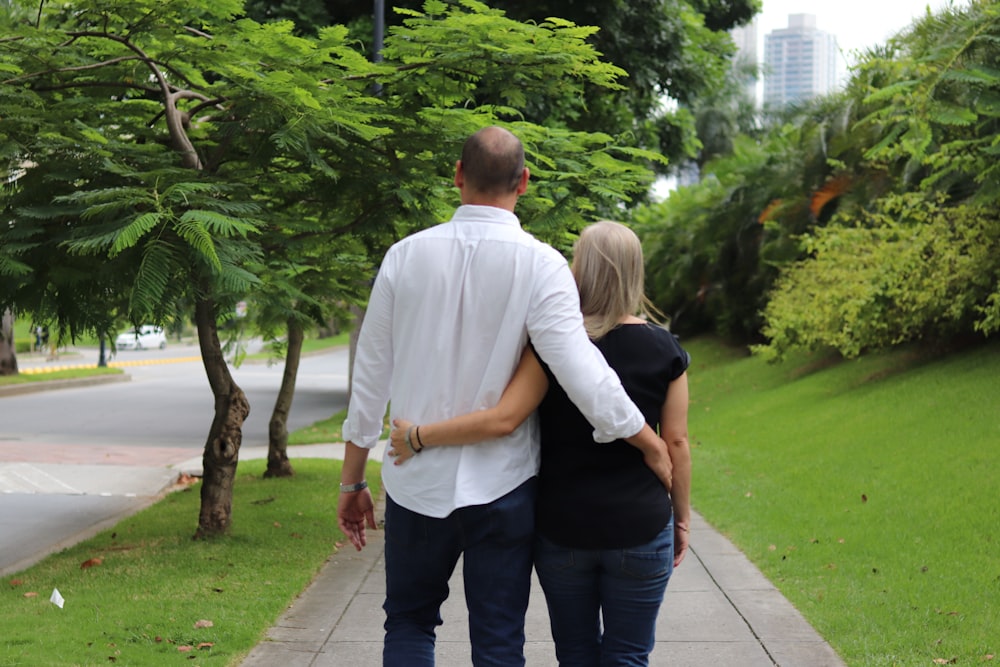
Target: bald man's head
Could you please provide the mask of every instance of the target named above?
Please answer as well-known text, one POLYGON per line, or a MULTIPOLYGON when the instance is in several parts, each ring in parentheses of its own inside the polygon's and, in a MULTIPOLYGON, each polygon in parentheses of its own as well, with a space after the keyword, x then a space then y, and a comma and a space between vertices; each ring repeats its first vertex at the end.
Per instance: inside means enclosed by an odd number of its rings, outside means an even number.
POLYGON ((514 193, 520 185, 525 165, 524 151, 522 143, 514 134, 503 128, 492 126, 481 129, 470 137, 464 145, 461 157, 461 163, 466 187, 475 192, 484 195, 502 196, 514 193))

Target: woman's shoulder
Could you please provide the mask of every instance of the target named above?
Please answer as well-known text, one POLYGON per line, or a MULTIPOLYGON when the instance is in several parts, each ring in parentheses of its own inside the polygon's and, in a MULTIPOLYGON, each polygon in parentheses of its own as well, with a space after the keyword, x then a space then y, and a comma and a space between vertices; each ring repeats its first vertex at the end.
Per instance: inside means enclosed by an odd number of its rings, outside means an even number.
POLYGON ((667 328, 658 324, 640 320, 635 323, 626 323, 609 333, 619 337, 619 344, 627 345, 635 354, 639 354, 649 358, 651 354, 671 367, 671 376, 675 377, 684 372, 690 363, 690 356, 680 343, 677 337, 667 328))
POLYGON ((618 335, 636 338, 645 338, 657 341, 672 343, 676 343, 677 339, 672 332, 664 326, 637 318, 635 318, 624 323, 612 331, 621 333, 618 335))

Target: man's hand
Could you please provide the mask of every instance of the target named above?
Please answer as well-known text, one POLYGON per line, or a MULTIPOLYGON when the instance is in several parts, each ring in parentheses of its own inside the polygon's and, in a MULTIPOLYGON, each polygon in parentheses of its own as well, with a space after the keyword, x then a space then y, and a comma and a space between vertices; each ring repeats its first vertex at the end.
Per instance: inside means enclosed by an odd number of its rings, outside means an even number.
POLYGON ((359 552, 366 544, 366 526, 373 530, 377 529, 374 516, 374 504, 369 489, 365 488, 359 491, 340 494, 338 506, 338 524, 340 529, 359 552))

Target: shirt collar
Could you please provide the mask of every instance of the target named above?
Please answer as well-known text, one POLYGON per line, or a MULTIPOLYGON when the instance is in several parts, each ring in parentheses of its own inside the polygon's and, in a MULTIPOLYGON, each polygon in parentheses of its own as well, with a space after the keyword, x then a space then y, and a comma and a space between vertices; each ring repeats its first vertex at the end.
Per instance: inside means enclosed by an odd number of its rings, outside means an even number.
POLYGON ((513 213, 505 209, 491 206, 479 205, 467 205, 460 205, 456 210, 451 221, 460 222, 496 223, 512 225, 520 228, 520 223, 518 217, 513 213))

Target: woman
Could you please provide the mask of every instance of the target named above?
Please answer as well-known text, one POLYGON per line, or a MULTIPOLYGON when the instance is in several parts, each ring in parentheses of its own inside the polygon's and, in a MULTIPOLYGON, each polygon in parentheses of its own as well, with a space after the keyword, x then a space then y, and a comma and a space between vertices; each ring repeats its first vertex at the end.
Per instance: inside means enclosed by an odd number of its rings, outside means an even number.
POLYGON ((655 621, 671 572, 683 559, 689 542, 691 458, 687 437, 688 393, 686 371, 690 358, 667 329, 648 323, 648 305, 643 292, 643 264, 640 240, 624 225, 604 220, 585 229, 577 242, 572 268, 579 290, 587 333, 619 375, 624 386, 653 429, 667 442, 673 466, 670 490, 644 465, 641 452, 623 441, 601 444, 593 442, 589 425, 529 347, 497 407, 441 422, 418 425, 397 418, 390 437, 396 466, 428 447, 459 445, 497 437, 511 431, 538 406, 541 436, 541 463, 537 512, 535 567, 546 598, 559 664, 574 666, 646 665, 655 640, 655 621))

